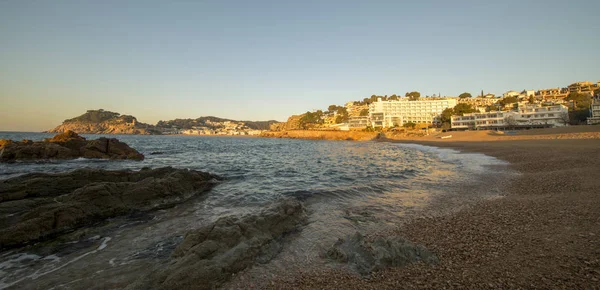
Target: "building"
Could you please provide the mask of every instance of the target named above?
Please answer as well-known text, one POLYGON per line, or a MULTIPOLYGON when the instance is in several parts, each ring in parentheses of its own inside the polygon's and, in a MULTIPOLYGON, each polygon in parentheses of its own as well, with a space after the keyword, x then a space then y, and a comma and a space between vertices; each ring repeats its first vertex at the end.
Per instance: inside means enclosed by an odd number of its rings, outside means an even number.
POLYGON ((454 130, 477 129, 521 128, 529 128, 536 127, 540 128, 547 127, 555 127, 566 126, 568 122, 568 108, 562 105, 548 106, 543 106, 536 104, 520 106, 517 111, 499 112, 474 113, 451 117, 451 128, 454 130))
POLYGON ((552 89, 541 89, 538 91, 538 95, 544 98, 551 98, 555 99, 559 98, 563 98, 567 97, 568 93, 568 89, 554 88, 550 88, 552 89))
POLYGON ((595 84, 591 82, 586 81, 584 82, 577 82, 572 84, 568 86, 568 89, 569 93, 587 93, 591 95, 595 94, 594 93, 594 90, 598 89, 598 85, 597 83, 595 84))
POLYGON ((590 112, 591 116, 587 118, 587 123, 590 125, 600 124, 600 96, 595 96, 592 103, 590 107, 590 112))
POLYGON ((407 99, 382 101, 380 97, 377 101, 369 105, 369 118, 371 126, 387 128, 404 125, 406 123, 410 122, 418 124, 430 124, 439 123, 439 118, 443 110, 454 107, 457 103, 457 99, 427 100, 408 101, 407 99))
POLYGON ((358 128, 363 129, 369 126, 369 117, 367 116, 356 116, 354 117, 350 117, 348 123, 349 128, 358 128))
POLYGON ((478 97, 476 98, 466 98, 458 99, 458 103, 465 103, 470 105, 474 107, 483 107, 490 106, 494 104, 499 100, 495 98, 482 98, 478 97))
POLYGON ((503 94, 503 98, 512 97, 516 97, 520 95, 520 93, 518 92, 514 91, 510 90, 512 91, 509 91, 503 94))

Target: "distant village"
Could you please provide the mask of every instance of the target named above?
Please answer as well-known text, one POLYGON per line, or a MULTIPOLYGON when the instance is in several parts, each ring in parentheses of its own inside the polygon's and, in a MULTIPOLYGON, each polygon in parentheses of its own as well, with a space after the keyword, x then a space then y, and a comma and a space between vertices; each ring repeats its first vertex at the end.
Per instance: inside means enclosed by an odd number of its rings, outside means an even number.
POLYGON ((361 101, 348 102, 343 106, 331 105, 326 111, 318 110, 300 115, 290 117, 286 123, 275 124, 271 125, 271 130, 275 131, 295 129, 338 130, 401 130, 427 128, 439 128, 448 130, 498 129, 542 128, 589 124, 600 124, 600 81, 594 83, 586 81, 574 83, 564 88, 553 88, 536 90, 508 91, 501 96, 482 92, 475 97, 468 93, 464 93, 457 97, 439 96, 421 97, 419 92, 411 92, 402 97, 397 95, 387 96, 372 96, 361 101))
POLYGON ((244 121, 216 120, 206 120, 199 125, 185 126, 188 128, 182 128, 177 126, 163 127, 159 127, 162 134, 167 135, 173 135, 177 134, 188 135, 209 135, 232 136, 259 136, 264 130, 250 128, 244 121))

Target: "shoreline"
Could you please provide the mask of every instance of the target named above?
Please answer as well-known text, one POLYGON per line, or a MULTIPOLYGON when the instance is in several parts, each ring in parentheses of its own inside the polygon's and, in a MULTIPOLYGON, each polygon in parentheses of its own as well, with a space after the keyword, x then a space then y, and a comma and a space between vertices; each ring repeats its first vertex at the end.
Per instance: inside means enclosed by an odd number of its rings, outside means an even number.
POLYGON ((351 273, 337 270, 317 272, 307 267, 299 271, 290 270, 289 275, 265 278, 267 287, 308 289, 319 288, 334 289, 460 288, 600 288, 600 198, 597 193, 600 186, 600 139, 586 138, 576 139, 577 135, 560 138, 545 134, 523 136, 544 136, 543 138, 490 140, 480 138, 484 132, 467 132, 459 139, 448 142, 444 139, 405 139, 377 138, 374 142, 413 144, 453 149, 463 153, 480 153, 509 163, 508 167, 519 174, 508 182, 494 175, 494 171, 477 177, 478 186, 465 185, 462 194, 492 193, 495 182, 500 181, 502 198, 486 200, 455 209, 451 203, 443 204, 452 211, 438 216, 423 216, 398 225, 397 229, 382 233, 387 236, 404 238, 435 253, 441 259, 438 265, 414 264, 373 273, 370 278, 361 278, 351 273), (489 192, 481 192, 487 187, 489 192))
POLYGON ((505 195, 502 199, 487 200, 447 216, 419 219, 401 226, 390 235, 403 237, 434 251, 440 258, 440 264, 436 266, 417 264, 394 268, 375 273, 369 279, 362 279, 350 273, 331 270, 324 273, 303 272, 271 280, 272 288, 290 287, 303 289, 322 288, 349 289, 444 288, 600 288, 600 197, 596 193, 600 185, 600 139, 580 139, 558 140, 554 138, 519 140, 478 140, 449 142, 425 140, 397 140, 383 138, 376 142, 406 143, 454 149, 464 153, 481 153, 509 163, 509 167, 520 174, 505 186, 505 195))

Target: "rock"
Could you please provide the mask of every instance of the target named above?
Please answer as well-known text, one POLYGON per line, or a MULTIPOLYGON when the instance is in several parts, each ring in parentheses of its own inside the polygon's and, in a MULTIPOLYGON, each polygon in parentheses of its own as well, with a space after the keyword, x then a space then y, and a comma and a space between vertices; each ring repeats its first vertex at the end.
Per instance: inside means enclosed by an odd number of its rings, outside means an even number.
POLYGON ((346 239, 339 239, 324 255, 324 257, 341 263, 347 264, 359 273, 363 275, 368 275, 372 272, 390 267, 402 266, 420 261, 427 263, 438 263, 438 258, 422 246, 415 245, 399 237, 378 237, 370 240, 358 232, 346 239))
POLYGON ((8 144, 13 143, 13 141, 12 140, 4 139, 0 139, 0 147, 2 147, 8 144))
POLYGON ((187 233, 184 240, 174 251, 172 255, 172 261, 137 282, 134 288, 149 289, 213 289, 217 287, 232 275, 250 266, 256 262, 266 263, 276 256, 282 249, 282 238, 287 234, 296 230, 306 219, 305 209, 300 201, 293 199, 285 199, 256 214, 242 217, 228 217, 222 218, 212 224, 187 233))
POLYGON ((0 249, 23 245, 31 242, 44 240, 56 235, 94 224, 113 217, 135 213, 151 211, 172 206, 210 189, 220 177, 199 171, 166 167, 164 168, 135 171, 126 170, 112 171, 93 169, 81 169, 66 173, 55 174, 35 173, 0 181, 0 249))
POLYGON ((140 153, 126 144, 114 139, 101 138, 89 141, 82 137, 71 131, 66 132, 40 142, 33 142, 29 140, 25 140, 21 142, 15 142, 11 140, 0 140, 0 162, 13 162, 19 160, 35 160, 58 159, 72 159, 81 157, 88 158, 115 159, 122 159, 143 160, 144 156, 140 153))

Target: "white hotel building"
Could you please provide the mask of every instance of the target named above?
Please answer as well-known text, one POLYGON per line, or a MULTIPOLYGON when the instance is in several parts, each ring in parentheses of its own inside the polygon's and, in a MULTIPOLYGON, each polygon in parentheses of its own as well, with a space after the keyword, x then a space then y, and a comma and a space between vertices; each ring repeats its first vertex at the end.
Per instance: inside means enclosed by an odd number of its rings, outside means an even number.
POLYGON ((406 123, 411 122, 418 124, 423 123, 431 124, 439 122, 439 118, 443 110, 447 108, 453 108, 457 103, 457 99, 427 100, 410 101, 406 99, 382 101, 380 97, 377 102, 369 104, 369 117, 371 126, 387 128, 397 126, 401 126, 406 123))
POLYGON ((527 105, 520 108, 516 111, 477 113, 466 114, 463 116, 451 116, 451 127, 453 130, 470 129, 491 129, 512 127, 516 128, 521 127, 525 128, 534 127, 555 127, 566 126, 568 119, 568 108, 562 105, 549 106, 531 105, 527 105))

